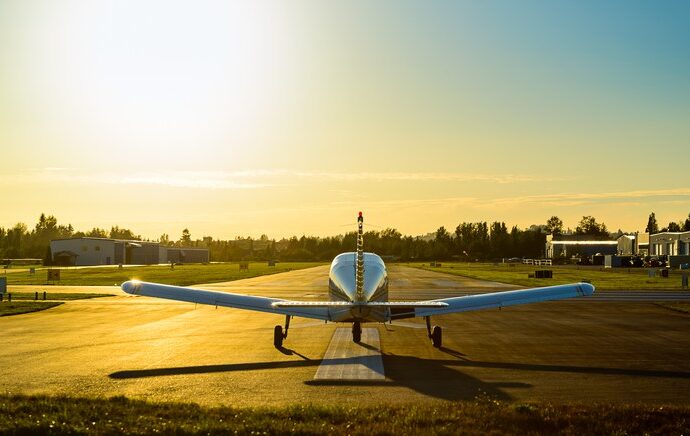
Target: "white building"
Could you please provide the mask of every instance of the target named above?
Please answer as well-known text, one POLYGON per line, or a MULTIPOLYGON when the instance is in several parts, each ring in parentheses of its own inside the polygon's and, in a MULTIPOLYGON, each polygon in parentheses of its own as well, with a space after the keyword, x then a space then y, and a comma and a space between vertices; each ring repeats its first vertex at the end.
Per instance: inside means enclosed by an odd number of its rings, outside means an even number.
POLYGON ((684 232, 664 232, 650 235, 649 240, 649 254, 655 256, 660 256, 665 255, 669 256, 690 255, 690 231, 684 232))
POLYGON ((209 250, 204 248, 185 248, 160 246, 159 242, 151 242, 128 240, 119 240, 102 238, 84 237, 52 240, 50 244, 53 262, 62 265, 88 266, 95 265, 130 264, 153 264, 173 262, 200 263, 209 263, 209 250))
POLYGON ((649 233, 644 233, 640 234, 638 233, 631 235, 622 235, 617 239, 618 255, 637 255, 644 256, 648 254, 649 248, 649 233))

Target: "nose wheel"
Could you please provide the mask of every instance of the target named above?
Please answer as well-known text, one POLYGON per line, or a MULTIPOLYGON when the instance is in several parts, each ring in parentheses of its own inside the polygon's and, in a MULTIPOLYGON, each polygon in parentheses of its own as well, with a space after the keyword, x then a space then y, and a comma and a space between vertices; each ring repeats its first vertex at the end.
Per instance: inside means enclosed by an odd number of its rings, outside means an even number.
POLYGON ((356 343, 360 343, 361 339, 362 330, 360 322, 357 321, 353 323, 352 329, 353 341, 356 343))
POLYGON ((425 317, 428 335, 431 340, 434 347, 438 348, 442 348, 442 328, 439 326, 433 326, 433 329, 431 325, 430 317, 425 317))
POLYGON ((287 338, 290 321, 291 317, 290 315, 286 315, 285 329, 283 330, 282 326, 278 325, 274 326, 274 346, 279 349, 282 348, 283 340, 287 338))

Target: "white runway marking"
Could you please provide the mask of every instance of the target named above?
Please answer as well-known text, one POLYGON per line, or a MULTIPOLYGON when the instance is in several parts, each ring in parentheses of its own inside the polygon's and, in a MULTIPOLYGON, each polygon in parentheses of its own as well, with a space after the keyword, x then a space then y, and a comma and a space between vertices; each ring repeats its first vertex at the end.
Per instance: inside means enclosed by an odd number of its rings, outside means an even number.
POLYGON ((358 345, 352 341, 351 329, 345 328, 338 328, 335 332, 323 359, 315 375, 313 380, 385 380, 384 370, 380 347, 380 342, 378 330, 374 328, 363 328, 361 341, 358 345))

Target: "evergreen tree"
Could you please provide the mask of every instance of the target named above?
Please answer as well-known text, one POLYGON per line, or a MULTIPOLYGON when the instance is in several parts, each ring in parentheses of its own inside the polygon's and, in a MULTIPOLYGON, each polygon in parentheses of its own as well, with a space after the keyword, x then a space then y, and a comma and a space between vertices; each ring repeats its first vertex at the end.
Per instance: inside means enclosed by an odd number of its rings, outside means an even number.
POLYGON ((645 229, 645 232, 651 234, 659 233, 659 229, 657 221, 654 212, 651 212, 649 216, 647 225, 645 229))

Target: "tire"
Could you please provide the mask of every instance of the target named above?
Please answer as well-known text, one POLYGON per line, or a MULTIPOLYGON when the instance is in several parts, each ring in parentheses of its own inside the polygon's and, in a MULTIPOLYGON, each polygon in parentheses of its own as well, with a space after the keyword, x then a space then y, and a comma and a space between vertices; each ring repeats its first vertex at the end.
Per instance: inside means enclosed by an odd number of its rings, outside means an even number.
POLYGON ((442 346, 442 328, 439 326, 434 326, 432 332, 431 337, 433 346, 437 348, 441 348, 442 346))
POLYGON ((353 325, 352 329, 353 341, 356 343, 360 343, 361 341, 362 328, 359 322, 354 322, 353 325))
POLYGON ((283 340, 283 333, 282 326, 278 325, 277 324, 274 328, 274 346, 279 349, 282 348, 283 340))

